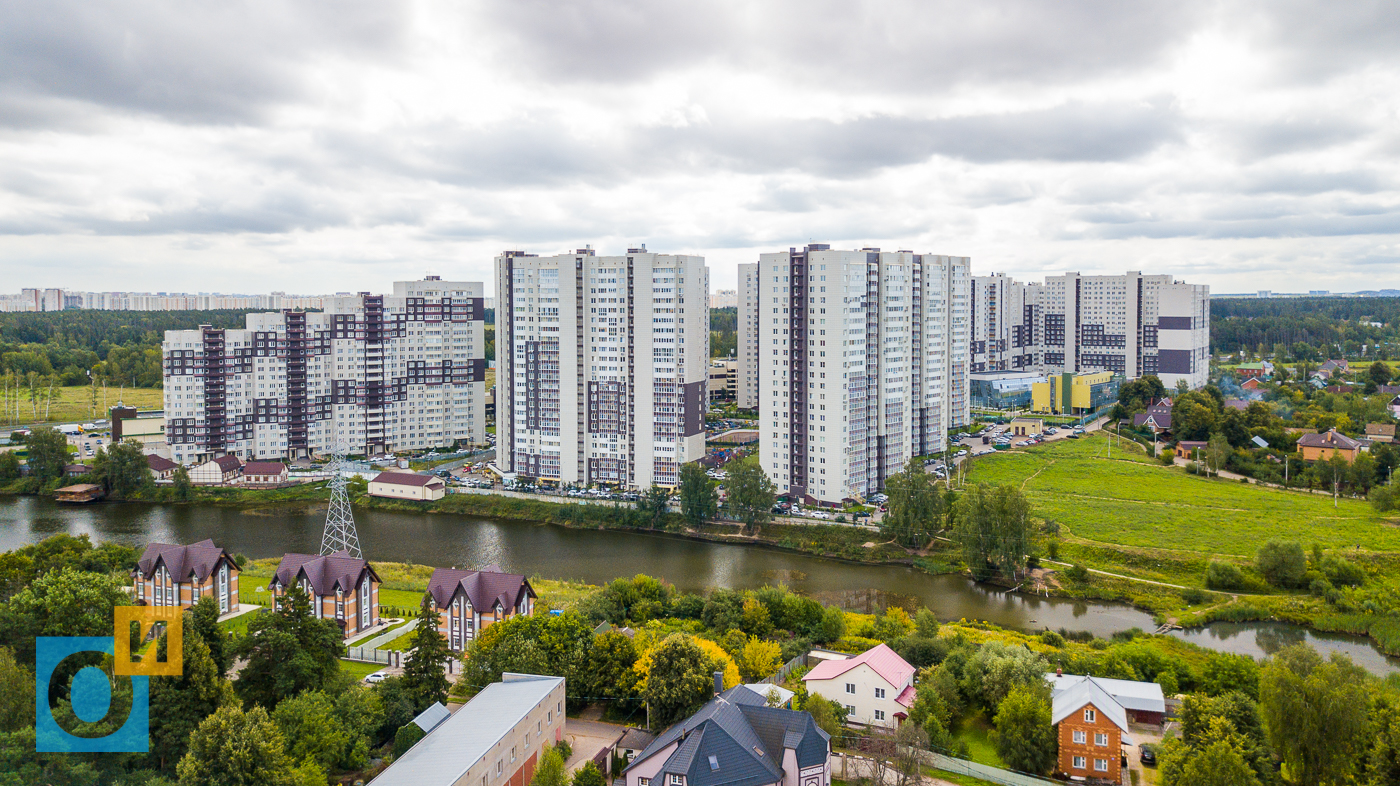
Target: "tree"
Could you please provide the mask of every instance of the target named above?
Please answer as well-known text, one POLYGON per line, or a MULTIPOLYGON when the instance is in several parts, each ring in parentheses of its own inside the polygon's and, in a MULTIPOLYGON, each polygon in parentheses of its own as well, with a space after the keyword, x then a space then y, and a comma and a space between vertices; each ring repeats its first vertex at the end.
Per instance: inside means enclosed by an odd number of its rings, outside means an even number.
POLYGON ((567 774, 565 768, 565 759, 555 745, 551 745, 544 749, 529 786, 567 786, 567 774))
POLYGON ((271 716, 286 742, 291 759, 299 761, 310 760, 327 771, 360 769, 368 762, 369 740, 340 713, 332 700, 322 691, 308 691, 279 703, 271 716))
POLYGON ((816 694, 809 694, 801 708, 811 715, 815 724, 833 738, 840 734, 846 712, 845 707, 838 702, 828 699, 816 694))
POLYGON ((1349 474, 1350 466, 1340 451, 1334 451, 1330 457, 1324 461, 1317 462, 1317 466, 1321 474, 1331 483, 1334 497, 1334 508, 1338 508, 1338 500, 1341 484, 1349 474))
POLYGON ((607 786, 607 782, 602 773, 594 763, 590 760, 574 773, 570 786, 607 786))
POLYGON ((910 710, 907 722, 923 728, 931 747, 935 749, 944 749, 948 747, 949 739, 948 729, 952 719, 950 710, 938 689, 930 679, 922 679, 916 689, 915 701, 910 710))
POLYGON ((943 502, 932 477, 926 473, 921 460, 916 457, 910 459, 904 470, 888 479, 886 483, 889 508, 881 523, 882 531, 908 548, 922 548, 927 544, 935 531, 940 528, 944 517, 943 502))
POLYGON ((258 614, 249 624, 247 634, 239 640, 234 654, 247 660, 235 685, 240 697, 266 707, 274 707, 283 699, 305 691, 324 689, 339 676, 339 658, 344 646, 341 631, 334 621, 312 618, 309 598, 295 583, 280 599, 277 611, 270 614, 258 614))
POLYGON ((936 616, 927 608, 920 608, 916 613, 914 618, 917 635, 931 639, 938 637, 940 626, 936 616))
POLYGON ((834 642, 846 635, 847 625, 845 615, 839 607, 831 606, 823 611, 821 620, 815 637, 818 643, 829 644, 834 642))
POLYGON ((730 463, 728 471, 728 500, 739 515, 749 533, 754 535, 769 521, 776 496, 776 489, 761 466, 753 459, 747 459, 730 463))
POLYGON ((420 726, 415 723, 410 722, 399 727, 394 737, 393 744, 393 751, 396 758, 400 757, 418 741, 427 735, 420 726))
POLYGON ((17 453, 13 451, 6 451, 0 454, 0 481, 9 481, 19 478, 21 473, 20 464, 17 453))
POLYGON ((1033 546, 1029 503, 1019 488, 1011 485, 989 486, 985 484, 976 484, 967 488, 957 499, 953 538, 960 546, 966 563, 979 580, 995 575, 1016 578, 1033 546))
POLYGON ((592 696, 608 698, 627 698, 635 696, 636 680, 633 671, 638 655, 635 643, 632 638, 616 630, 611 630, 594 637, 589 647, 586 673, 588 677, 587 689, 592 696))
POLYGON ((27 441, 28 451, 27 463, 30 468, 31 476, 36 477, 45 482, 61 477, 63 473, 63 469, 68 460, 67 441, 65 436, 51 427, 41 426, 33 429, 27 441))
POLYGON ((445 637, 438 629, 439 619, 431 594, 425 593, 422 599, 414 633, 415 643, 410 657, 403 669, 403 686, 415 700, 419 712, 437 702, 445 702, 450 688, 450 684, 444 671, 444 665, 452 656, 445 637))
POLYGON ((686 717, 703 704, 713 694, 712 661, 692 637, 678 633, 669 636, 647 655, 649 662, 643 694, 649 705, 651 727, 660 729, 686 717))
POLYGON ((1371 364, 1367 370, 1367 377, 1374 385, 1378 386, 1387 385, 1392 377, 1392 372, 1388 364, 1378 360, 1371 364))
POLYGON ((127 498, 152 482, 152 473, 140 444, 133 440, 125 440, 112 446, 105 453, 99 450, 93 473, 98 481, 103 484, 108 494, 116 498, 127 498))
POLYGON ((32 730, 34 723, 35 699, 35 685, 33 673, 16 661, 13 651, 5 647, 0 647, 0 732, 13 732, 28 728, 32 730))
POLYGON ((1051 710, 1048 687, 1042 681, 1038 686, 1027 685, 1013 689, 998 706, 994 720, 995 727, 994 740, 998 754, 1011 769, 1039 775, 1048 773, 1055 765, 1058 753, 1056 729, 1051 723, 1051 710))
POLYGON ((1206 461, 1208 469, 1218 477, 1220 472, 1225 466, 1232 452, 1229 441, 1223 433, 1217 432, 1211 435, 1206 447, 1206 461))
POLYGON ((1277 587, 1292 588, 1304 586, 1306 573, 1308 568, 1306 556, 1300 544, 1293 542, 1270 541, 1257 551, 1256 563, 1260 572, 1269 583, 1277 587))
POLYGON ((128 604, 129 599, 123 582, 113 576, 82 571, 68 564, 60 570, 48 572, 35 578, 30 585, 17 593, 0 611, 0 645, 11 646, 21 663, 34 663, 36 636, 112 636, 113 607, 128 604))
POLYGON ((1327 662, 1307 645, 1294 645, 1280 650, 1264 667, 1260 681, 1260 703, 1269 742, 1282 757, 1295 782, 1324 785, 1348 783, 1366 746, 1368 695, 1368 674, 1345 656, 1335 652, 1327 662))
POLYGON ((175 766, 185 754, 190 736, 205 719, 222 707, 237 704, 231 684, 224 677, 201 636, 192 632, 194 614, 186 612, 184 616, 185 633, 182 637, 182 675, 178 677, 151 677, 150 684, 151 752, 158 758, 161 769, 175 766))
POLYGON ((192 500, 194 497, 194 487, 190 478, 187 468, 182 465, 176 468, 173 475, 173 481, 174 497, 176 501, 185 502, 192 500))
POLYGON ((219 612, 217 603, 211 595, 205 595, 195 603, 187 620, 185 632, 199 637, 205 644, 220 676, 226 675, 232 664, 232 660, 227 630, 218 622, 219 612))
POLYGON ((995 710, 1011 692, 1020 687, 1034 687, 1044 683, 1044 676, 1049 666, 1043 657, 1024 647, 1008 645, 998 641, 989 641, 982 646, 967 660, 962 669, 962 692, 970 702, 978 702, 990 712, 995 710))
POLYGON ((714 485, 700 465, 693 462, 682 465, 679 492, 682 513, 690 527, 699 528, 716 514, 718 501, 714 485))
POLYGON ((227 706, 220 709, 202 722, 189 739, 189 750, 177 767, 181 786, 306 786, 317 782, 312 776, 319 776, 319 784, 325 784, 326 775, 315 767, 296 767, 286 751, 282 734, 263 708, 255 707, 246 712, 236 706, 227 706))
POLYGON ((744 679, 755 682, 776 672, 782 664, 781 647, 777 642, 761 639, 756 636, 750 635, 742 648, 736 656, 737 665, 744 679))
POLYGON ((663 487, 653 484, 650 488, 637 503, 638 510, 649 515, 649 528, 657 530, 664 529, 666 516, 668 512, 669 500, 669 492, 663 487))

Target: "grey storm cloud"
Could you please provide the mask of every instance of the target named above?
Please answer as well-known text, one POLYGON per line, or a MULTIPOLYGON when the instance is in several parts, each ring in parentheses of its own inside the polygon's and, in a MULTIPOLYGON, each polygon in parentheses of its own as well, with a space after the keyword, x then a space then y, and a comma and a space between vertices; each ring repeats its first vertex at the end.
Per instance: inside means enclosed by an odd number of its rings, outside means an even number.
POLYGON ((1035 84, 1102 75, 1155 63, 1192 31, 1211 6, 1202 2, 1123 3, 1100 0, 1070 3, 1045 3, 1034 0, 991 0, 975 4, 944 0, 900 0, 861 4, 832 0, 691 3, 644 0, 580 0, 563 5, 547 0, 522 0, 485 6, 484 21, 502 34, 499 50, 512 66, 552 80, 617 82, 643 79, 673 70, 720 62, 744 69, 768 69, 795 80, 895 91, 916 91, 980 80, 1010 80, 1035 84))
POLYGON ((0 113, 0 124, 30 128, 44 117, 63 122, 53 98, 157 115, 182 122, 222 123, 255 121, 270 106, 304 97, 306 88, 300 66, 322 55, 389 57, 401 38, 406 17, 401 2, 357 0, 329 3, 289 0, 272 4, 251 2, 189 3, 170 0, 61 0, 40 3, 2 0, 0 12, 0 106, 9 105, 21 111, 0 113))

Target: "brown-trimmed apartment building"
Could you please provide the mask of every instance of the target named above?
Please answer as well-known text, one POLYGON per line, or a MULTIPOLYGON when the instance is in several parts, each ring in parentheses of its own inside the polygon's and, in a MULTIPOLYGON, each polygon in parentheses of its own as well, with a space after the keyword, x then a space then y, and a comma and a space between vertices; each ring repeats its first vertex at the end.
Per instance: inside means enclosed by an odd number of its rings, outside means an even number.
POLYGON ((300 586, 310 599, 313 617, 336 620, 347 639, 379 623, 378 603, 380 578, 369 563, 364 559, 352 557, 348 552, 340 551, 329 555, 285 554, 268 589, 273 593, 274 611, 290 586, 300 586))
POLYGON ((452 650, 463 651, 484 626, 519 615, 533 615, 536 593, 523 575, 503 573, 496 565, 490 565, 479 571, 437 568, 430 580, 428 590, 439 613, 438 631, 443 634, 452 650))
POLYGON ((139 605, 190 607, 204 596, 214 597, 221 614, 236 610, 239 604, 238 587, 239 568, 229 554, 209 539, 190 545, 180 545, 153 543, 147 545, 132 576, 135 602, 139 605))

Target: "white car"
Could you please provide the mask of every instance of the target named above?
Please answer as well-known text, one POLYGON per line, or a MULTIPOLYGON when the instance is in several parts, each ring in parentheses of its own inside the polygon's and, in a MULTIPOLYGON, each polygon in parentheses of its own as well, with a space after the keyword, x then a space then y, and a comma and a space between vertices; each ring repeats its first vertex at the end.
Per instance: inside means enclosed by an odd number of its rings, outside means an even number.
POLYGON ((364 678, 365 683, 376 684, 381 682, 390 676, 386 670, 380 670, 369 675, 364 678))

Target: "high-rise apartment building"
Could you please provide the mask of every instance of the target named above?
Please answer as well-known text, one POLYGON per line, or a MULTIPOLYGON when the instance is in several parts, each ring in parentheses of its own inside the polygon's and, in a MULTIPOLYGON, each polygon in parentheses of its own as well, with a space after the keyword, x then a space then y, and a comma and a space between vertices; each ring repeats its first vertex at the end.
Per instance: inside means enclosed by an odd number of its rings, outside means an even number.
POLYGON ((728 308, 734 308, 738 307, 739 297, 737 290, 718 290, 710 295, 710 307, 715 309, 728 308))
POLYGON ((502 471, 567 484, 606 484, 629 488, 678 485, 680 465, 703 457, 709 357, 708 269, 702 257, 649 253, 644 246, 616 256, 597 256, 592 249, 545 257, 510 251, 496 257, 498 390, 497 407, 497 462, 502 471))
POLYGON ((247 459, 290 458, 329 453, 340 441, 353 453, 375 454, 485 441, 485 375, 482 282, 445 282, 431 276, 423 281, 396 282, 393 296, 364 294, 327 298, 324 312, 289 311, 248 314, 245 329, 167 331, 162 345, 167 436, 174 458, 184 463, 230 453, 247 459))
POLYGON ((757 274, 758 263, 738 264, 738 309, 736 331, 737 376, 736 381, 736 405, 742 409, 755 409, 758 405, 758 294, 759 286, 757 274))
POLYGON ((739 342, 741 351, 753 350, 756 368, 740 365, 739 391, 745 390, 744 375, 755 375, 760 420, 762 465, 781 492, 830 503, 875 492, 912 457, 945 450, 948 431, 966 424, 969 418, 968 377, 970 266, 968 258, 863 249, 856 251, 833 250, 821 243, 762 256, 758 264, 740 266, 741 327, 752 317, 753 331, 739 342))
POLYGON ((972 372, 1031 371, 1046 374, 1110 371, 1131 380, 1146 375, 1158 375, 1169 389, 1182 380, 1194 390, 1207 382, 1209 358, 1209 287, 1178 281, 1167 275, 1145 275, 1132 270, 1123 276, 1085 276, 1075 273, 1047 277, 1043 283, 1019 283, 1001 275, 974 278, 973 289, 972 372))

